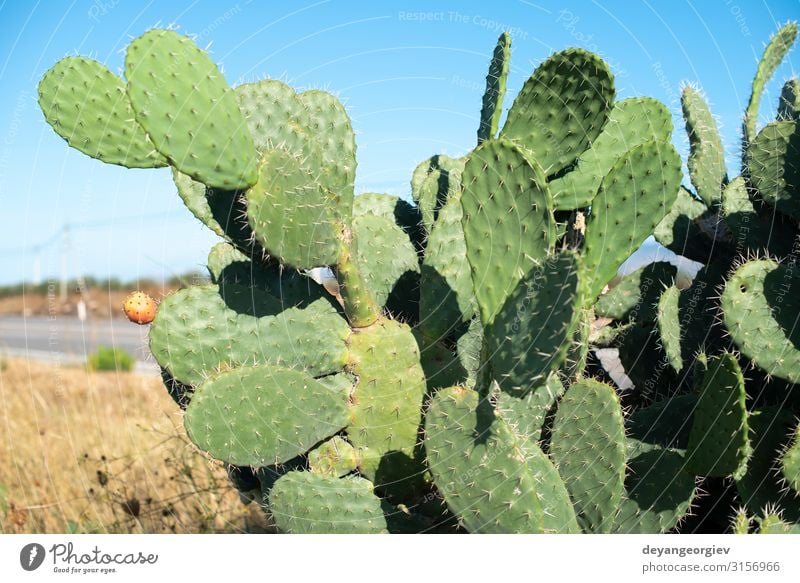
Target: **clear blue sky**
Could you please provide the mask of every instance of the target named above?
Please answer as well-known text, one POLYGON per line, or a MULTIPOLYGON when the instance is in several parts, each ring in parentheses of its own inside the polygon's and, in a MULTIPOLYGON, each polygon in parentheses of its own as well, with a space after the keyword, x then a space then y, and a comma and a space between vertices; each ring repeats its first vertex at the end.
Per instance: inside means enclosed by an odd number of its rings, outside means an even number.
MULTIPOLYGON (((683 154, 687 151, 678 95, 683 82, 698 82, 720 119, 731 171, 736 172, 739 123, 750 92, 750 83, 765 42, 781 23, 800 17, 800 0, 676 0, 440 2, 347 2, 340 0, 282 3, 241 0, 231 3, 206 1, 138 2, 130 0, 0 1, 0 284, 32 278, 36 246, 56 234, 65 223, 75 224, 66 256, 69 275, 164 277, 202 266, 214 237, 182 207, 166 170, 130 170, 101 163, 68 148, 47 126, 36 102, 36 85, 45 70, 63 56, 78 53, 92 56, 120 74, 128 41, 153 26, 175 24, 181 31, 198 35, 201 46, 208 45, 231 85, 266 77, 282 78, 298 88, 324 88, 340 96, 354 121, 358 151, 357 192, 382 191, 407 196, 410 172, 421 159, 436 153, 462 155, 473 146, 488 59, 500 31, 509 30, 514 38, 508 104, 537 64, 554 51, 575 45, 598 52, 613 66, 619 97, 646 95, 663 100, 675 114, 675 144, 683 154)), ((773 117, 782 81, 797 73, 798 51, 794 51, 768 88, 761 119, 773 117)), ((60 238, 40 252, 43 276, 58 275, 63 251, 60 238)))

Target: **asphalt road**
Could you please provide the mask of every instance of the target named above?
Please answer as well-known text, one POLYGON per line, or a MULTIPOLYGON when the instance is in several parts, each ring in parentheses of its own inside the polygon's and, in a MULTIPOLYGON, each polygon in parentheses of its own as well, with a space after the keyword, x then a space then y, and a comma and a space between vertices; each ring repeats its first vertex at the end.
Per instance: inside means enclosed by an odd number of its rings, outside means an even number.
MULTIPOLYGON (((89 320, 82 323, 77 318, 59 317, 52 320, 46 317, 2 316, 0 320, 0 355, 17 356, 50 362, 66 364, 85 363, 88 355, 96 351, 99 346, 117 346, 132 354, 136 360, 136 372, 147 374, 159 374, 159 369, 150 355, 147 343, 147 326, 138 326, 125 320, 89 320)), ((630 389, 631 383, 620 366, 616 349, 603 349, 595 351, 603 366, 623 390, 630 389)))
POLYGON ((0 321, 0 354, 23 357, 50 362, 66 364, 82 363, 86 361, 88 355, 96 351, 99 346, 113 346, 121 348, 133 355, 136 360, 136 371, 142 373, 157 374, 159 369, 150 355, 147 346, 147 326, 138 326, 125 320, 89 320, 82 322, 76 318, 66 317, 59 317, 52 319, 44 317, 1 316, 0 321))

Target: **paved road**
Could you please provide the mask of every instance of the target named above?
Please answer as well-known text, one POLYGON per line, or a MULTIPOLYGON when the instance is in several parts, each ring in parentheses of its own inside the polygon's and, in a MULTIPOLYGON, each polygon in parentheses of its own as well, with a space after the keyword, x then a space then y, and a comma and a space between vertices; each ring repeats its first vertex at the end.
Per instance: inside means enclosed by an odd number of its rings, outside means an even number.
POLYGON ((114 346, 124 349, 137 359, 136 372, 158 374, 158 369, 149 353, 147 346, 147 326, 137 326, 125 320, 89 320, 81 323, 77 318, 59 317, 52 319, 44 317, 1 316, 0 321, 0 354, 24 357, 51 362, 70 363, 81 363, 100 346, 114 346))

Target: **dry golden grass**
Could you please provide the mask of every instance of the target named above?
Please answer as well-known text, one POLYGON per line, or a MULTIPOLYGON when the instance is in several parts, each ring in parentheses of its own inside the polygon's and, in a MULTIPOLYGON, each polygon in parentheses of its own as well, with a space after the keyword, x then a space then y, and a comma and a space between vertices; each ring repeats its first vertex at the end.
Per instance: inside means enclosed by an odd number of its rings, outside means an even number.
POLYGON ((179 411, 157 377, 147 377, 124 373, 102 373, 19 360, 8 360, 0 370, 0 533, 140 532, 262 532, 267 526, 258 504, 242 505, 237 493, 229 486, 223 467, 208 460, 189 445, 181 425, 179 411))

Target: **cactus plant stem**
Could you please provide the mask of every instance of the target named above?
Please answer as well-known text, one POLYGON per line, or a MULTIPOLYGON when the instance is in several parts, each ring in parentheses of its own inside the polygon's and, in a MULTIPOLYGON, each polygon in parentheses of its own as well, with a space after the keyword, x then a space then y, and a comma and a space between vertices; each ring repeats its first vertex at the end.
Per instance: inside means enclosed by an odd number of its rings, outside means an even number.
POLYGON ((378 306, 365 282, 362 274, 356 262, 356 241, 349 227, 343 227, 342 231, 340 252, 336 268, 336 274, 345 312, 353 328, 363 328, 376 322, 380 313, 378 306))

